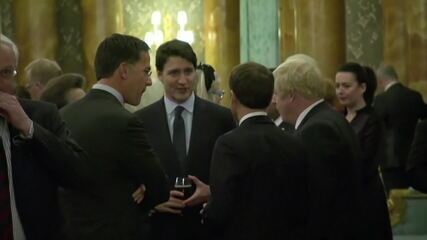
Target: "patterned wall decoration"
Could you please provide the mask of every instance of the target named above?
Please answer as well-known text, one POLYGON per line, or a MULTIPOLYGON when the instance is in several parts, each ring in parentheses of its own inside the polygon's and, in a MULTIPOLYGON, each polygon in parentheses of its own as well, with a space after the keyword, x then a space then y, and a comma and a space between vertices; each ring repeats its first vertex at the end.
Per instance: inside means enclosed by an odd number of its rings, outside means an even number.
POLYGON ((347 61, 354 61, 362 64, 371 66, 376 68, 382 62, 383 54, 382 10, 382 0, 346 0, 346 55, 347 61))
POLYGON ((82 56, 82 36, 81 25, 82 21, 81 16, 80 0, 57 0, 57 10, 59 41, 59 46, 57 60, 61 67, 63 68, 64 72, 71 72, 83 74, 84 72, 84 66, 82 56))
POLYGON ((241 62, 254 61, 262 64, 268 67, 273 68, 279 64, 279 57, 280 53, 279 49, 278 26, 278 4, 277 0, 260 1, 256 0, 240 0, 240 58, 241 62))
MULTIPOLYGON (((188 18, 188 23, 185 28, 187 30, 192 30, 194 33, 194 42, 192 45, 197 55, 199 62, 204 60, 204 47, 203 8, 203 0, 187 0, 173 1, 173 5, 170 0, 158 0, 154 1, 148 0, 123 0, 124 8, 124 17, 125 33, 144 39, 145 33, 154 29, 151 23, 151 16, 153 12, 157 10, 161 12, 162 19, 160 27, 164 34, 164 40, 166 41, 176 38, 176 35, 179 28, 177 21, 177 13, 182 10, 186 11, 188 18)), ((152 55, 154 59, 154 56, 155 47, 152 55)))
POLYGON ((14 23, 13 18, 12 1, 14 0, 0 0, 0 16, 1 32, 12 39, 14 38, 13 34, 13 27, 14 23))

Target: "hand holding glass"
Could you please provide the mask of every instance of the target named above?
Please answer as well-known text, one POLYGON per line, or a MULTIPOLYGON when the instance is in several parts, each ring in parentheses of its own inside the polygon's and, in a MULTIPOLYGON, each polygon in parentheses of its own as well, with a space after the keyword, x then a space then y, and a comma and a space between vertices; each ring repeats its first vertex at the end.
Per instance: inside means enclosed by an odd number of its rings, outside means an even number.
POLYGON ((175 181, 175 185, 174 186, 175 190, 182 192, 184 195, 184 199, 186 199, 190 197, 190 192, 192 185, 191 181, 189 178, 185 177, 176 177, 175 181))

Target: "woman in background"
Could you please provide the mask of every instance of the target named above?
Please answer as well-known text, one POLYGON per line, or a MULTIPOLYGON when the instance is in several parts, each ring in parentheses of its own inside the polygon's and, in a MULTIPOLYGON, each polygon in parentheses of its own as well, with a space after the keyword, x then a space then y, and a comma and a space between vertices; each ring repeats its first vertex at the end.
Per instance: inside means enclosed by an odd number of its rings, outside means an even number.
POLYGON ((361 159, 363 168, 362 177, 362 188, 363 223, 361 226, 366 239, 373 239, 392 240, 392 235, 385 193, 378 169, 380 160, 383 156, 382 145, 383 138, 382 127, 380 122, 373 112, 371 105, 374 96, 376 85, 375 74, 368 74, 366 70, 360 65, 356 63, 346 63, 339 68, 336 74, 335 81, 335 88, 337 97, 341 105, 345 108, 344 112, 347 120, 350 124, 359 138, 361 151, 361 159))
POLYGON ((220 89, 220 82, 218 76, 215 72, 214 68, 210 65, 206 64, 200 64, 197 68, 197 78, 196 95, 206 100, 219 104, 224 95, 224 91, 220 89))
POLYGON ((82 75, 73 73, 67 73, 54 78, 49 81, 45 89, 42 94, 40 99, 43 101, 50 102, 56 104, 59 109, 66 105, 78 100, 84 96, 85 96, 85 91, 84 93, 83 87, 85 83, 85 79, 82 75))

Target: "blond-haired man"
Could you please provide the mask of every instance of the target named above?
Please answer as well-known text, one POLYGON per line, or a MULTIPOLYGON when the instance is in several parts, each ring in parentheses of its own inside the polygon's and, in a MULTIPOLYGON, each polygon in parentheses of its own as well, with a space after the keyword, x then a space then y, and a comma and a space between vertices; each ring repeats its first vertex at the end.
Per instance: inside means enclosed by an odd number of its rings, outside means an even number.
POLYGON ((358 145, 355 134, 343 116, 330 107, 324 100, 326 86, 321 73, 314 59, 306 55, 298 54, 291 57, 279 66, 274 72, 275 82, 276 106, 283 119, 295 125, 295 135, 301 139, 305 146, 309 156, 308 166, 309 184, 309 200, 308 205, 309 215, 308 227, 309 239, 359 239, 358 234, 360 186, 360 166, 358 145))
POLYGON ((45 87, 49 80, 62 74, 62 70, 56 61, 44 58, 36 59, 26 66, 25 70, 26 74, 26 82, 25 86, 30 94, 32 100, 39 100, 43 91, 44 91, 45 87))

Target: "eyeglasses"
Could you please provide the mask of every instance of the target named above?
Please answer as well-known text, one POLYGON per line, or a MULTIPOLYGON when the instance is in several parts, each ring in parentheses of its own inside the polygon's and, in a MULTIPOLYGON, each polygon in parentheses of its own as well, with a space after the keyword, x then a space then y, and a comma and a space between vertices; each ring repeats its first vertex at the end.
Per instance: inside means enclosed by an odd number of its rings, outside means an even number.
POLYGON ((17 72, 16 69, 12 68, 13 67, 9 67, 7 68, 1 69, 0 72, 0 77, 7 79, 10 79, 16 76, 17 72))
POLYGON ((145 69, 144 72, 149 78, 152 74, 152 73, 151 69, 145 69))
POLYGON ((214 95, 215 95, 219 97, 219 99, 223 99, 225 92, 224 90, 212 88, 207 92, 214 95))

